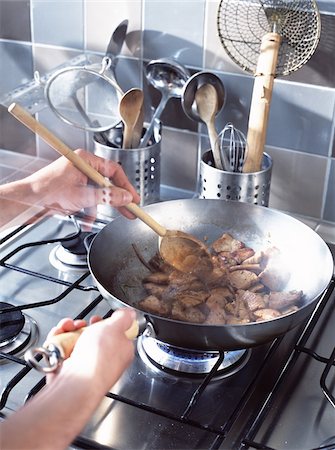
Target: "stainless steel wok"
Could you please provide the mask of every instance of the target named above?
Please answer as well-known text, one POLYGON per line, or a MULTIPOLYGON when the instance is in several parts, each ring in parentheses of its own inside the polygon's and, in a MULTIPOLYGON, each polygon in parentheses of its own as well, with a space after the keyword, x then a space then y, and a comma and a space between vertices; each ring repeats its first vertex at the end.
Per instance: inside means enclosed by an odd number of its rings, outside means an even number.
MULTIPOLYGON (((201 350, 233 350, 251 347, 270 341, 301 323, 312 311, 318 300, 330 281, 333 271, 333 260, 330 250, 323 240, 307 226, 294 218, 271 209, 241 202, 214 200, 191 199, 165 202, 148 206, 143 208, 166 228, 183 230, 205 240, 210 244, 224 232, 228 232, 257 251, 275 245, 281 252, 284 269, 291 274, 285 290, 302 290, 304 294, 304 303, 298 311, 272 320, 245 324, 219 325, 193 324, 174 320, 143 312, 149 329, 153 328, 155 337, 164 342, 178 347, 201 350)), ((138 309, 138 302, 146 296, 141 281, 148 271, 135 254, 132 244, 135 244, 144 258, 148 260, 158 251, 158 239, 156 234, 137 218, 134 222, 120 216, 96 235, 91 244, 88 257, 89 267, 101 294, 111 303, 112 307, 129 306, 138 309)))

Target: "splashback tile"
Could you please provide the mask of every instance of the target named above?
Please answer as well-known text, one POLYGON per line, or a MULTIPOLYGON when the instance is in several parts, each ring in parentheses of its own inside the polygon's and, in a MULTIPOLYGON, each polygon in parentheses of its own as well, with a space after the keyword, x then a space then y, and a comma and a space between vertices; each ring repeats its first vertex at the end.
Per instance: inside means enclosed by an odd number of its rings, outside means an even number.
POLYGON ((45 75, 47 73, 57 69, 61 65, 69 61, 83 53, 81 51, 71 50, 66 48, 62 48, 48 47, 35 44, 34 47, 34 70, 39 71, 41 76, 45 75))
POLYGON ((0 18, 4 18, 1 21, 0 34, 0 38, 17 40, 22 41, 30 41, 31 39, 30 5, 29 1, 23 0, 0 0, 0 18))
POLYGON ((171 129, 163 128, 161 151, 161 183, 164 185, 169 185, 194 192, 197 175, 198 141, 197 135, 193 133, 179 132, 171 129))
POLYGON ((203 43, 204 16, 205 4, 205 0, 194 0, 190 1, 184 0, 179 1, 163 0, 155 1, 145 1, 144 6, 144 30, 145 28, 143 47, 144 53, 143 55, 144 59, 155 59, 165 57, 173 57, 185 65, 200 67, 202 66, 203 53, 202 49, 203 43))
POLYGON ((18 87, 19 85, 24 84, 31 80, 33 76, 32 47, 30 44, 25 44, 13 42, 0 42, 0 99, 6 93, 18 87))
POLYGON ((327 158, 320 157, 271 147, 267 147, 266 150, 273 159, 273 165, 269 206, 286 211, 313 217, 320 217, 322 206, 324 180, 326 175, 327 162, 327 158))
POLYGON ((334 159, 329 162, 330 166, 328 185, 328 187, 326 191, 326 198, 323 219, 324 217, 324 220, 335 222, 335 161, 334 159))
POLYGON ((27 155, 36 155, 36 151, 35 138, 33 134, 23 125, 16 119, 10 115, 10 114, 4 106, 0 105, 0 148, 3 149, 9 150, 27 155))
POLYGON ((55 1, 35 0, 31 0, 32 21, 34 25, 32 28, 32 35, 33 42, 60 46, 64 46, 83 49, 84 43, 83 0, 61 0, 55 1))
MULTIPOLYGON (((33 75, 32 58, 32 49, 30 44, 22 44, 11 42, 0 42, 0 104, 6 94, 31 80, 33 75)), ((6 149, 33 155, 35 154, 35 141, 25 127, 24 127, 14 118, 10 115, 4 106, 0 106, 0 148, 6 149)))
POLYGON ((332 136, 332 124, 335 101, 335 91, 331 89, 323 89, 309 85, 305 85, 296 83, 289 83, 285 81, 277 80, 274 88, 270 114, 268 132, 266 141, 268 145, 296 150, 326 156, 328 155, 330 143, 332 136))
POLYGON ((205 59, 205 67, 218 71, 242 74, 246 74, 227 54, 222 45, 218 34, 217 23, 217 19, 219 2, 210 1, 206 3, 206 24, 204 41, 205 59))
POLYGON ((86 48, 90 51, 95 51, 105 53, 112 34, 120 23, 125 20, 128 20, 126 41, 122 46, 121 55, 126 56, 140 56, 139 51, 141 48, 141 19, 142 3, 140 0, 129 2, 118 0, 103 1, 99 0, 92 0, 85 2, 86 34, 86 48))

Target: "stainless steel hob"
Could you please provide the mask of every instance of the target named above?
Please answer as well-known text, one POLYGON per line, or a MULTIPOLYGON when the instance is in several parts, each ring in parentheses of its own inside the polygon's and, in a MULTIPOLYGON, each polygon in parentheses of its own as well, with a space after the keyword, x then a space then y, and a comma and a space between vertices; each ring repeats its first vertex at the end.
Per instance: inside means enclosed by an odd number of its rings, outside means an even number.
MULTIPOLYGON (((226 353, 212 352, 200 353, 172 348, 145 335, 137 339, 137 354, 133 363, 103 400, 88 424, 73 444, 73 448, 106 449, 232 449, 236 448, 289 449, 335 449, 335 296, 334 277, 311 317, 305 323, 269 344, 246 350, 226 353)), ((55 216, 42 219, 33 225, 17 229, 2 237, 0 260, 0 302, 6 305, 6 313, 15 314, 11 319, 15 327, 21 327, 18 337, 10 335, 0 346, 1 385, 0 414, 4 419, 44 386, 44 376, 26 365, 22 355, 28 347, 42 344, 50 328, 65 316, 88 319, 93 314, 108 316, 111 312, 110 307, 97 290, 85 264, 85 239, 92 227, 85 217, 69 218, 55 216)), ((97 221, 93 227, 94 233, 103 227, 105 223, 97 221)))

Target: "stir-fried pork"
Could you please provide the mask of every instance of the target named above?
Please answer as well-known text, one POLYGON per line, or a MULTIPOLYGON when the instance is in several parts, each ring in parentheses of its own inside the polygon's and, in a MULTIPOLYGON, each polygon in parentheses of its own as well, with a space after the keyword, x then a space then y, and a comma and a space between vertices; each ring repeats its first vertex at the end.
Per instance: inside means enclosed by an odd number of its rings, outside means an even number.
POLYGON ((292 291, 286 292, 282 290, 287 280, 287 273, 276 270, 280 256, 279 250, 275 248, 268 249, 260 252, 256 252, 226 232, 211 245, 213 268, 212 272, 204 277, 199 274, 186 274, 178 271, 165 264, 157 254, 146 266, 152 268, 153 272, 143 279, 143 285, 148 295, 138 305, 147 312, 183 321, 215 325, 230 324, 242 324, 254 322, 271 320, 296 311, 299 307, 303 295, 302 291, 292 291))

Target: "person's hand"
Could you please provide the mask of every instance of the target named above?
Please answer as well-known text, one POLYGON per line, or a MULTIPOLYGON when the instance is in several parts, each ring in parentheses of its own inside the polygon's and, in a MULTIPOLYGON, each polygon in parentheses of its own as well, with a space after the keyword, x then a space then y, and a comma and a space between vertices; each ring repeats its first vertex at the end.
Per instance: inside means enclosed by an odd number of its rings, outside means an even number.
POLYGON ((123 207, 130 202, 139 203, 140 199, 134 187, 132 186, 122 168, 117 162, 103 159, 88 152, 82 149, 78 149, 74 151, 100 173, 111 180, 114 186, 110 188, 100 188, 92 185, 89 179, 81 172, 68 160, 64 157, 59 158, 50 164, 31 175, 28 179, 36 196, 39 196, 43 205, 56 210, 64 211, 68 214, 79 211, 83 208, 95 208, 97 204, 105 204, 117 208, 122 214, 128 218, 134 218, 133 214, 123 207))
MULTIPOLYGON (((90 324, 83 332, 76 343, 71 355, 63 364, 60 370, 55 374, 48 377, 48 382, 52 382, 53 377, 58 377, 68 373, 74 373, 78 378, 82 377, 90 380, 94 383, 95 389, 99 389, 102 394, 108 391, 110 388, 118 379, 131 362, 134 356, 134 344, 126 337, 125 333, 131 326, 136 317, 135 311, 129 308, 117 310, 112 316, 103 320, 97 316, 92 317, 90 324)), ((48 338, 55 335, 65 332, 73 331, 86 326, 86 321, 82 320, 74 320, 66 318, 60 321, 59 324, 50 331, 48 338)))

